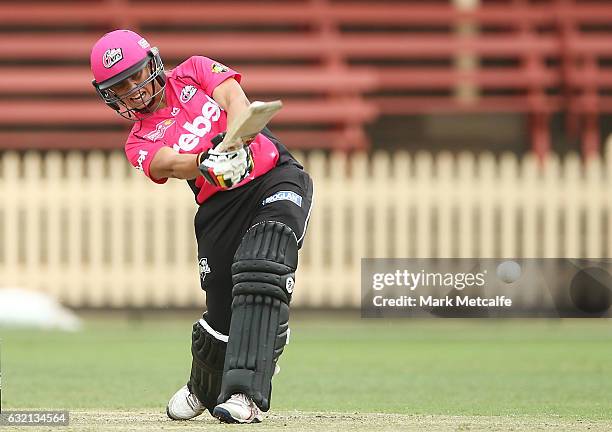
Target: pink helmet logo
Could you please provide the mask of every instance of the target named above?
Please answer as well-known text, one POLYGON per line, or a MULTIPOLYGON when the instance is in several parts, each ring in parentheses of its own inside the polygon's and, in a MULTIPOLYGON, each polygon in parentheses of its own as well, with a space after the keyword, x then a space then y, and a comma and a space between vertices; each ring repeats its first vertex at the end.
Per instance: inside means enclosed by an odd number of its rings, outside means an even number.
POLYGON ((142 38, 138 41, 138 45, 142 48, 145 49, 149 49, 150 47, 150 45, 146 39, 142 38))
POLYGON ((103 63, 104 67, 108 69, 123 59, 123 54, 121 48, 112 48, 105 51, 103 55, 103 63))

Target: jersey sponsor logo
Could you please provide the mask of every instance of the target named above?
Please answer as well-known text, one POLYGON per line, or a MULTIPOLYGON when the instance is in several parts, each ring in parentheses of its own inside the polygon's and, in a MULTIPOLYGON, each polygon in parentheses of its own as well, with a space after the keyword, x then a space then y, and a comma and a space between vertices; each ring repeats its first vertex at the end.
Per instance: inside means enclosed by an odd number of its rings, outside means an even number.
POLYGON ((208 264, 207 259, 208 258, 204 257, 199 260, 199 271, 201 280, 204 281, 206 275, 210 273, 212 271, 211 270, 208 264))
POLYGON ((200 138, 203 138, 207 133, 211 131, 212 123, 217 121, 220 118, 221 110, 218 104, 211 98, 207 95, 208 100, 202 107, 201 111, 202 115, 195 117, 192 122, 185 122, 182 127, 190 133, 180 135, 177 145, 175 143, 173 147, 176 151, 182 150, 185 151, 191 151, 199 144, 200 138))
POLYGON ((279 191, 263 200, 261 205, 264 205, 283 200, 287 200, 292 202, 300 207, 302 206, 302 197, 298 194, 292 191, 279 191))
POLYGON ((136 168, 142 171, 143 171, 143 165, 142 165, 148 154, 148 151, 142 150, 139 151, 139 156, 137 160, 137 164, 136 168))
POLYGON ((154 142, 164 137, 166 131, 169 127, 175 123, 175 119, 166 119, 161 122, 157 124, 155 129, 144 136, 144 138, 148 139, 154 142))
POLYGON ((180 112, 180 108, 176 107, 174 107, 171 112, 172 117, 173 116, 175 116, 180 112))
POLYGON ((122 51, 121 48, 112 48, 105 51, 103 55, 103 63, 104 67, 108 69, 110 68, 123 59, 122 51))
POLYGON ((214 73, 221 73, 228 72, 229 70, 229 68, 222 64, 216 62, 211 65, 211 71, 214 73))
POLYGON ((180 100, 182 103, 186 103, 190 101, 197 91, 197 88, 193 86, 189 85, 190 86, 185 86, 182 90, 180 96, 180 100))

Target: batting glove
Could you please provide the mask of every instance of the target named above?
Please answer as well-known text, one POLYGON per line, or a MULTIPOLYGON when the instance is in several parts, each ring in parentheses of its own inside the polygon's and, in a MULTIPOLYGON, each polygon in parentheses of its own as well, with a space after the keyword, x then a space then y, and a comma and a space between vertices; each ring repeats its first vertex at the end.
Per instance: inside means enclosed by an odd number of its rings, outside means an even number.
MULTIPOLYGON (((238 184, 252 172, 254 166, 252 154, 251 150, 249 146, 245 146, 237 150, 228 152, 218 152, 213 148, 199 154, 197 158, 198 167, 206 181, 212 185, 225 189, 229 189, 238 184)), ((214 137, 212 141, 215 146, 223 140, 221 134, 214 137)))

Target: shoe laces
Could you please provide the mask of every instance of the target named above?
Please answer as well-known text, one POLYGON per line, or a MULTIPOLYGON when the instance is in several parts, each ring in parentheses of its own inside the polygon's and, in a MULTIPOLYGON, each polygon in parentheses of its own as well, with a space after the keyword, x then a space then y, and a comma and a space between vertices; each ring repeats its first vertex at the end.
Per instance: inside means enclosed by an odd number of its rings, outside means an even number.
POLYGON ((236 393, 231 396, 231 399, 233 399, 237 401, 246 405, 251 406, 252 404, 253 403, 251 399, 244 394, 242 393, 236 393))

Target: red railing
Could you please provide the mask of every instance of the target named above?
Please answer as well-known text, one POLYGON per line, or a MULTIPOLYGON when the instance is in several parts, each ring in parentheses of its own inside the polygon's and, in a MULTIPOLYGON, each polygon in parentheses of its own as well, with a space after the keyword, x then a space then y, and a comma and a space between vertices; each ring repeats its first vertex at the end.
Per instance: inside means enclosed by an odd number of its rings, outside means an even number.
POLYGON ((274 2, 174 2, 170 7, 166 2, 127 0, 85 2, 0 2, 0 25, 6 35, 0 39, 0 96, 5 107, 0 118, 0 136, 5 146, 31 147, 51 145, 41 141, 51 135, 53 144, 64 143, 63 147, 120 147, 121 120, 97 101, 89 84, 90 76, 87 64, 90 46, 104 31, 121 26, 142 31, 159 48, 167 62, 173 65, 191 55, 200 54, 222 60, 243 72, 245 88, 252 99, 284 98, 287 107, 273 124, 291 147, 365 148, 369 143, 363 127, 382 115, 399 115, 470 112, 504 112, 524 114, 528 117, 532 146, 541 157, 550 150, 550 120, 553 113, 566 112, 566 133, 580 137, 585 155, 597 153, 600 141, 598 122, 602 114, 612 113, 612 81, 606 59, 612 59, 612 46, 606 24, 612 21, 612 3, 567 0, 484 2, 474 10, 460 10, 449 2, 429 4, 313 0, 274 2), (89 141, 81 138, 88 130, 95 131, 89 141))

